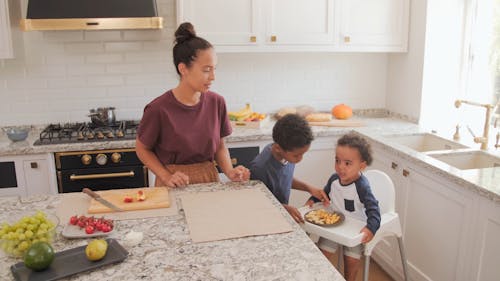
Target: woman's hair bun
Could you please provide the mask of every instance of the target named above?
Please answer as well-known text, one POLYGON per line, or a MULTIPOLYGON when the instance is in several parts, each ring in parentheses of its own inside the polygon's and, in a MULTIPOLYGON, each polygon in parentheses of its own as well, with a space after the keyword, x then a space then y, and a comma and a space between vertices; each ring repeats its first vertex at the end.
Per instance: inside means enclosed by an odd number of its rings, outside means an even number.
POLYGON ((196 37, 196 33, 194 29, 194 26, 189 22, 183 22, 178 28, 175 33, 175 40, 177 44, 181 44, 184 42, 196 37))

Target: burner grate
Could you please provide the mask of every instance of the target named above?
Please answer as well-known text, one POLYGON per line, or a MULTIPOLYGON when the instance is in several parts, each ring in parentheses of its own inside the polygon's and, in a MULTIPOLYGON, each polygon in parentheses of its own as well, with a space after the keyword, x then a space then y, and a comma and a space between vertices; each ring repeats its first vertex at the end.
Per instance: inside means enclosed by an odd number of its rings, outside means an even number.
POLYGON ((128 140, 135 139, 139 122, 134 120, 126 120, 124 121, 118 121, 107 126, 98 126, 92 123, 76 122, 78 123, 50 124, 40 133, 39 139, 33 145, 57 144, 87 142, 98 142, 107 141, 128 140))

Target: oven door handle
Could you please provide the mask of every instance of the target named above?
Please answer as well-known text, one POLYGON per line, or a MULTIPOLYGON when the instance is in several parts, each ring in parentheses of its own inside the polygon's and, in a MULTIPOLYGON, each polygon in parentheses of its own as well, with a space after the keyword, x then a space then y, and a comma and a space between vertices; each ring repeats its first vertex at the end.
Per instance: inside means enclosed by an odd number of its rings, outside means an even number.
POLYGON ((125 177, 134 177, 135 175, 134 171, 130 171, 128 172, 113 173, 99 174, 77 175, 74 174, 70 175, 70 180, 73 181, 79 180, 96 179, 108 178, 125 177))

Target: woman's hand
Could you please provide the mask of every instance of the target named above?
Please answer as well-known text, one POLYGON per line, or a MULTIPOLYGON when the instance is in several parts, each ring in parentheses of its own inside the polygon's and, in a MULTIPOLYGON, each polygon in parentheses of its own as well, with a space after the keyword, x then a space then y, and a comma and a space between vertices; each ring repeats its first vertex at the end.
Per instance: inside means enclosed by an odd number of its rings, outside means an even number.
POLYGON ((283 204, 283 206, 297 223, 304 223, 304 222, 303 218, 301 214, 298 210, 298 209, 292 206, 285 204, 283 204))
POLYGON ((368 243, 369 242, 373 239, 374 234, 366 227, 362 227, 364 228, 359 232, 364 234, 361 242, 364 244, 368 243))
POLYGON ((231 181, 236 182, 245 181, 249 180, 250 176, 250 171, 246 168, 243 166, 240 165, 236 167, 229 170, 226 174, 226 175, 231 181))
POLYGON ((185 186, 189 184, 189 177, 185 174, 179 171, 177 171, 172 174, 166 177, 161 178, 161 180, 166 186, 174 188, 177 187, 181 187, 185 186))

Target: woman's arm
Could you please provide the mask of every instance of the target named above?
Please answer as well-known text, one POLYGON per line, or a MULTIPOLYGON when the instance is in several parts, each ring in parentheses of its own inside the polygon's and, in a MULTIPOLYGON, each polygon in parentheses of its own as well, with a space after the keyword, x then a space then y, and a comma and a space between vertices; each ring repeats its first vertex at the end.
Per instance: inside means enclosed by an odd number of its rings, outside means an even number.
POLYGON ((250 175, 249 170, 241 165, 233 168, 230 157, 229 152, 225 144, 225 139, 221 139, 221 142, 215 154, 215 159, 217 163, 226 176, 232 181, 244 181, 249 179, 250 175))
POLYGON ((173 187, 184 186, 189 184, 189 179, 184 173, 178 172, 172 174, 165 168, 156 155, 150 148, 145 145, 137 138, 136 141, 136 153, 138 157, 142 162, 146 166, 158 177, 161 182, 168 186, 173 187))

